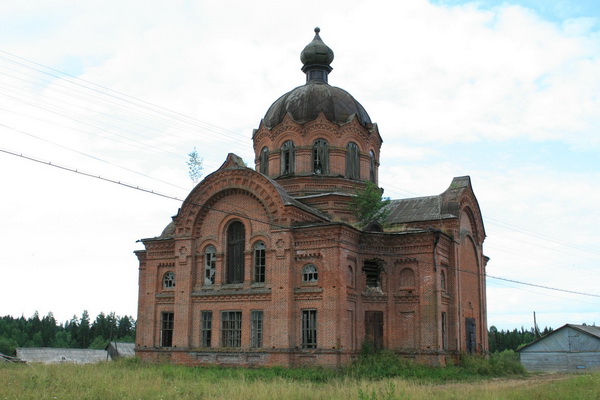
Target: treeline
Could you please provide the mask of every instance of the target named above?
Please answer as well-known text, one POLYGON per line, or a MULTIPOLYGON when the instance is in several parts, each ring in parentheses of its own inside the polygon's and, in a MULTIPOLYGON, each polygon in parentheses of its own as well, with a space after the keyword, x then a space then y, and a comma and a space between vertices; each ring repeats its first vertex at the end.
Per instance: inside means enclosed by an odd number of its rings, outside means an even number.
POLYGON ((523 327, 519 330, 516 329, 503 331, 505 330, 498 331, 496 327, 492 325, 488 330, 489 349, 491 353, 497 352, 501 352, 505 350, 516 350, 521 347, 532 342, 538 338, 552 332, 553 328, 545 327, 538 335, 533 327, 527 330, 523 327))
POLYGON ((88 311, 83 311, 81 317, 74 316, 63 324, 58 323, 51 312, 41 318, 37 312, 31 317, 26 319, 25 317, 16 318, 9 316, 0 317, 0 353, 13 356, 17 347, 40 347, 104 349, 110 341, 134 342, 135 338, 135 320, 130 316, 119 317, 113 313, 107 314, 101 313, 91 322, 88 311))

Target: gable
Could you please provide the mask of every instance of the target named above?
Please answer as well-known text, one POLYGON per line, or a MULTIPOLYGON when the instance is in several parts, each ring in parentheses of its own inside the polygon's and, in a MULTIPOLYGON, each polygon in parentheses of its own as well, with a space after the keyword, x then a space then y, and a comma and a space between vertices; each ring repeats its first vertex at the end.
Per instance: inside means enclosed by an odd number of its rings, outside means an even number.
POLYGON ((565 325, 565 326, 526 346, 519 350, 521 353, 536 352, 600 352, 600 337, 591 334, 583 329, 578 329, 578 326, 565 325))

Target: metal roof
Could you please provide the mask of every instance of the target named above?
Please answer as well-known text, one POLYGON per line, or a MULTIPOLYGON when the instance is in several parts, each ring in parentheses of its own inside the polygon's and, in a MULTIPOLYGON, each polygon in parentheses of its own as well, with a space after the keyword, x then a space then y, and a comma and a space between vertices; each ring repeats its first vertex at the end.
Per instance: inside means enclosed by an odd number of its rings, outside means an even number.
POLYGON ((64 348, 17 348, 17 357, 24 361, 31 362, 37 362, 49 364, 54 363, 70 363, 83 364, 107 361, 108 357, 107 351, 103 350, 64 348))

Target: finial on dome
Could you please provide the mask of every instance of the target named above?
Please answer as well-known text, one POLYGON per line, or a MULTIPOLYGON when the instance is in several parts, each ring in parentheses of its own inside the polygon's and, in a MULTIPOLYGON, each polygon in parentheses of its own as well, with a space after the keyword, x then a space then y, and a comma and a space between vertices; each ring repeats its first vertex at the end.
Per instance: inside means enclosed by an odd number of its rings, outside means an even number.
POLYGON ((303 50, 300 57, 303 64, 302 71, 306 73, 307 77, 307 83, 311 81, 322 81, 327 83, 328 74, 333 69, 330 65, 334 58, 334 53, 322 40, 319 35, 320 31, 319 26, 314 28, 315 36, 313 39, 303 50))

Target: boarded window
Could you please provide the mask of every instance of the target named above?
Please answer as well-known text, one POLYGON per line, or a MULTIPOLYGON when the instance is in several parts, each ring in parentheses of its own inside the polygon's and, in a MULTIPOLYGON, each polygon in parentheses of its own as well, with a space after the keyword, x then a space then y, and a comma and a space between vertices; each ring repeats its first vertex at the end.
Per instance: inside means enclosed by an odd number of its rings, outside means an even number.
POLYGON ((242 314, 242 311, 223 311, 221 314, 221 343, 222 347, 241 347, 242 314))
POLYGON ((302 342, 301 345, 303 349, 313 349, 317 348, 317 310, 302 310, 301 333, 301 338, 302 342))
POLYGON ((295 170, 295 147, 293 141, 287 141, 282 144, 281 150, 281 174, 284 175, 289 174, 293 174, 295 170))
POLYGON ((260 154, 260 173, 265 174, 263 175, 268 175, 268 161, 269 151, 267 147, 263 147, 260 154))
POLYGON ((360 179, 359 149, 357 143, 351 142, 347 145, 346 162, 346 177, 352 179, 360 179))
POLYGON ((263 345, 263 311, 259 310, 255 310, 251 312, 251 348, 261 348, 263 345))
POLYGON ((317 282, 318 280, 318 272, 316 266, 312 264, 309 264, 305 265, 302 271, 302 281, 305 282, 317 282))
POLYGON ((328 148, 328 143, 323 139, 319 139, 314 142, 313 147, 313 172, 316 174, 327 174, 328 172, 329 157, 328 148))
POLYGON ((245 229, 243 223, 236 221, 231 223, 227 231, 227 260, 226 283, 243 283, 244 279, 244 257, 245 235, 245 229))
POLYGON ((174 312, 163 312, 161 315, 161 347, 172 347, 173 343, 174 317, 174 312))
POLYGON ((204 285, 211 285, 215 283, 216 265, 216 250, 214 246, 208 246, 205 251, 204 274, 204 285))
POLYGON ((201 347, 211 347, 212 337, 212 311, 201 311, 201 347))
POLYGON ((262 241, 256 243, 254 247, 253 257, 254 261, 254 282, 260 283, 265 282, 266 257, 266 249, 265 245, 262 241))

